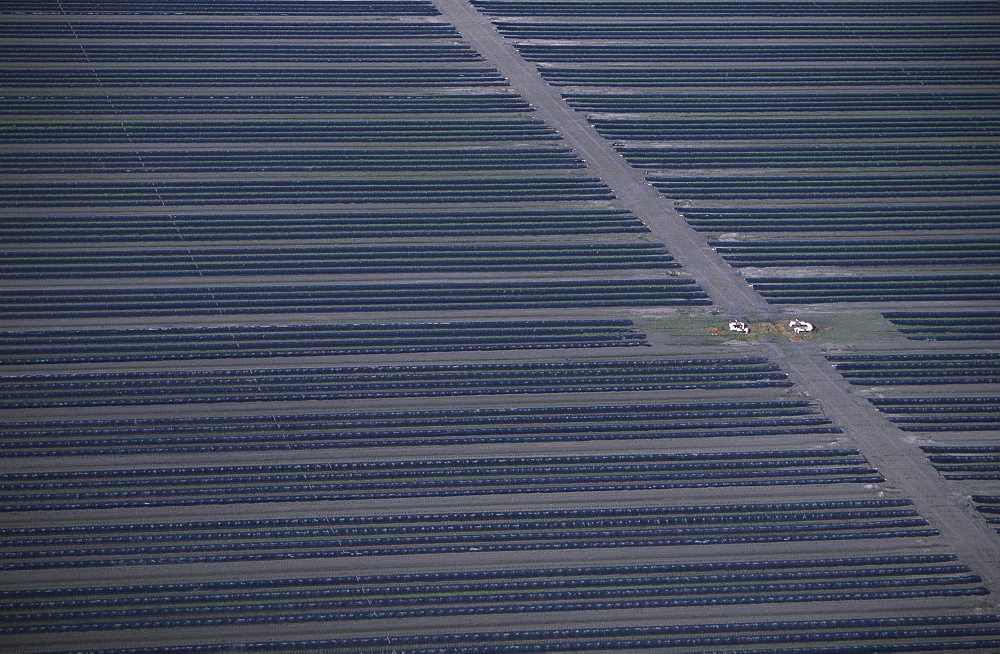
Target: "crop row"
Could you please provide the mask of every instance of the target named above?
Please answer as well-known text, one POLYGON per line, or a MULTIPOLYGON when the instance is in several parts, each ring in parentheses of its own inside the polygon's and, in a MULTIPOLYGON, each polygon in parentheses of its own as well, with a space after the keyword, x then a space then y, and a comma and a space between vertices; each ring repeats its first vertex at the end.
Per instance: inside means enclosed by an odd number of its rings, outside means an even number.
POLYGON ((197 214, 129 214, 117 216, 43 216, 21 217, 0 224, 0 237, 7 243, 34 242, 98 242, 222 240, 287 240, 370 237, 374 235, 411 236, 591 234, 649 231, 633 214, 622 210, 597 210, 509 211, 493 210, 457 212, 423 212, 405 211, 358 213, 326 212, 319 213, 197 214))
MULTIPOLYGON (((986 588, 939 588, 927 579, 928 587, 909 590, 850 589, 854 585, 816 584, 761 586, 759 594, 750 589, 723 587, 716 598, 620 599, 614 593, 597 591, 581 592, 523 593, 523 604, 477 604, 470 598, 459 604, 448 604, 449 596, 422 608, 417 601, 406 602, 414 608, 376 608, 381 602, 373 601, 369 609, 352 609, 347 602, 309 601, 285 606, 271 602, 235 606, 228 611, 193 606, 180 611, 165 609, 122 609, 114 619, 112 612, 67 613, 57 624, 21 625, 0 628, 0 633, 13 634, 136 629, 140 630, 181 628, 185 629, 274 624, 284 625, 313 622, 334 622, 340 624, 352 620, 393 620, 427 617, 491 615, 564 611, 597 611, 670 607, 762 604, 792 602, 877 601, 988 595, 986 588), (737 590, 750 591, 747 595, 727 596, 720 593, 737 590), (780 591, 798 591, 802 594, 782 595, 780 591), (87 621, 66 623, 74 619, 87 621)), ((428 653, 491 654, 526 650, 507 644, 503 647, 467 648, 399 649, 393 636, 391 650, 375 650, 381 652, 424 654, 428 653)), ((1000 644, 1000 637, 958 643, 955 648, 951 642, 938 643, 949 651, 969 650, 984 651, 1000 644)), ((722 642, 759 643, 759 638, 744 637, 730 639, 711 638, 700 641, 708 645, 722 642)), ((327 649, 339 646, 337 641, 307 641, 312 649, 321 643, 323 652, 343 651, 358 652, 363 650, 327 649)), ((874 651, 870 649, 824 649, 795 649, 796 653, 821 652, 874 651)), ((576 646, 546 650, 532 642, 530 651, 584 651, 576 646)), ((654 640, 657 645, 676 643, 691 646, 691 638, 654 640)), ((172 646, 169 650, 127 649, 129 653, 157 651, 208 651, 179 649, 172 646)), ((629 593, 628 597, 653 597, 658 594, 651 591, 646 593, 629 593)), ((913 630, 897 630, 891 635, 913 637, 913 630)), ((273 643, 273 651, 290 651, 285 643, 273 643)), ((883 642, 886 634, 878 630, 868 635, 883 642)), ((806 638, 790 638, 790 642, 816 641, 817 635, 806 638)), ((996 629, 978 630, 981 635, 996 635, 996 629)), ((620 646, 621 641, 604 642, 597 646, 620 646)), ((654 646, 646 640, 628 647, 654 646)), ((50 620, 46 613, 29 617, 50 620)), ((456 637, 441 637, 447 642, 456 642, 456 637)), ((117 650, 100 650, 105 654, 117 650)), ((920 646, 919 651, 931 651, 920 646)), ((933 651, 945 651, 936 646, 933 651)))
MULTIPOLYGON (((228 94, 224 96, 191 94, 182 96, 158 95, 154 97, 124 94, 115 96, 114 105, 119 114, 200 114, 269 115, 310 113, 327 114, 358 113, 368 115, 383 113, 470 113, 525 112, 533 110, 523 99, 511 93, 490 93, 461 95, 423 93, 400 95, 374 93, 366 95, 314 95, 306 94, 286 95, 256 94, 244 97, 228 94)), ((51 91, 44 94, 16 95, 0 96, 0 114, 107 114, 109 108, 107 99, 84 96, 66 97, 51 95, 51 91)))
POLYGON ((1000 311, 988 311, 986 312, 883 312, 883 317, 891 321, 898 330, 912 340, 938 340, 942 341, 963 340, 1000 340, 1000 311))
POLYGON ((709 241, 710 245, 733 266, 821 266, 825 265, 854 266, 975 264, 994 265, 1000 262, 1000 244, 993 240, 965 240, 951 239, 943 241, 911 240, 817 240, 811 241, 709 241))
MULTIPOLYGON (((462 633, 449 633, 391 636, 392 652, 400 654, 495 654, 505 652, 670 651, 714 651, 718 647, 755 648, 764 640, 770 645, 794 644, 796 654, 870 651, 869 643, 876 642, 886 651, 988 651, 1000 648, 1000 638, 996 638, 999 619, 994 615, 952 615, 933 617, 902 617, 688 625, 462 633)), ((356 654, 385 654, 386 637, 310 640, 241 642, 239 648, 246 652, 350 652, 356 654)), ((84 654, 201 654, 233 651, 231 643, 161 648, 87 650, 84 654)))
POLYGON ((143 206, 276 203, 306 204, 319 203, 366 203, 389 202, 425 203, 438 202, 505 202, 555 200, 609 200, 616 196, 599 178, 545 177, 532 178, 429 180, 420 179, 300 180, 277 182, 240 180, 185 182, 163 181, 141 181, 112 183, 90 182, 37 182, 0 184, 0 206, 17 207, 104 206, 143 206))
POLYGON ((383 45, 331 44, 291 45, 267 43, 258 43, 251 49, 242 44, 230 42, 225 45, 197 45, 184 43, 183 48, 173 45, 128 43, 75 45, 19 44, 15 50, 2 52, 0 59, 6 62, 43 62, 47 63, 106 62, 122 63, 140 60, 147 62, 357 62, 406 62, 410 63, 434 61, 465 62, 480 61, 482 57, 465 44, 419 45, 383 45))
POLYGON ((977 410, 972 405, 993 405, 990 410, 1000 410, 1000 397, 915 397, 913 398, 874 398, 870 400, 880 406, 884 404, 895 406, 895 411, 904 411, 910 413, 921 413, 929 411, 946 410, 940 407, 948 407, 954 405, 953 411, 964 413, 977 410))
POLYGON ((987 431, 1000 429, 1000 397, 940 397, 890 398, 870 398, 871 402, 902 430, 923 432, 938 431, 954 432, 965 431, 987 431))
POLYGON ((193 370, 108 373, 81 373, 9 376, 4 379, 5 390, 0 391, 0 405, 7 408, 77 406, 141 405, 145 404, 334 399, 374 397, 433 396, 529 393, 585 392, 780 387, 791 385, 777 366, 762 358, 727 358, 555 363, 385 366, 223 370, 193 370))
MULTIPOLYGON (((502 470, 514 477, 527 478, 541 474, 567 478, 578 475, 621 475, 624 480, 631 476, 661 473, 665 475, 707 472, 733 471, 740 474, 757 470, 813 468, 819 473, 827 474, 844 465, 867 473, 868 464, 856 449, 699 452, 668 454, 634 454, 418 460, 363 461, 298 464, 282 464, 110 470, 106 469, 45 472, 7 472, 0 475, 6 491, 60 492, 81 489, 96 490, 127 487, 185 487, 217 484, 224 479, 239 479, 264 486, 298 486, 317 480, 323 483, 370 483, 374 487, 387 487, 397 483, 418 483, 438 478, 459 483, 464 479, 490 478, 502 470)), ((998 445, 972 448, 981 453, 1000 451, 998 445)))
MULTIPOLYGON (((712 593, 733 595, 754 590, 768 592, 796 592, 822 590, 877 589, 933 585, 938 586, 976 583, 976 577, 942 576, 916 577, 903 571, 884 569, 887 576, 895 576, 892 580, 872 580, 863 570, 857 573, 861 580, 839 581, 844 575, 818 573, 721 575, 716 579, 694 577, 688 583, 704 581, 706 585, 681 585, 684 580, 640 579, 613 580, 608 578, 561 580, 555 584, 550 581, 530 580, 489 583, 437 584, 430 580, 425 584, 398 587, 372 586, 370 606, 396 606, 427 603, 455 604, 506 601, 566 600, 627 596, 636 597, 695 596, 712 593), (408 601, 402 593, 421 593, 420 599, 408 601), (593 585, 590 589, 575 589, 585 585, 593 585), (428 596, 433 593, 441 599, 434 600, 428 596)), ((77 599, 58 600, 60 588, 51 593, 52 600, 45 602, 19 602, 6 608, 4 622, 28 623, 40 620, 78 619, 86 617, 106 617, 117 611, 132 618, 144 615, 225 612, 219 605, 228 604, 231 612, 240 612, 254 605, 269 603, 273 609, 301 608, 300 601, 310 601, 310 608, 359 608, 359 589, 348 587, 329 589, 313 587, 301 590, 267 590, 198 594, 189 611, 179 606, 180 596, 165 596, 152 598, 112 597, 100 602, 77 599)), ((86 588, 65 589, 74 595, 86 593, 86 588)), ((626 574, 627 569, 608 571, 626 574)), ((932 574, 939 568, 929 567, 928 572, 932 574)))
POLYGON ((945 479, 956 480, 986 480, 995 481, 1000 480, 1000 446, 922 446, 921 449, 928 455, 928 459, 935 468, 945 479))
POLYGON ((0 172, 24 174, 54 173, 61 174, 99 171, 103 174, 144 173, 201 173, 293 171, 310 172, 337 171, 484 170, 561 169, 582 168, 586 166, 571 149, 538 147, 512 148, 497 147, 470 149, 424 149, 412 150, 362 151, 347 149, 242 151, 185 151, 129 153, 106 152, 86 153, 61 152, 58 158, 35 152, 8 153, 0 163, 0 172))
POLYGON ((63 38, 68 39, 120 39, 124 40, 163 39, 238 39, 251 41, 253 45, 264 39, 369 39, 434 38, 459 39, 459 34, 451 24, 430 22, 397 22, 355 21, 283 23, 253 22, 199 22, 195 21, 173 22, 109 20, 100 22, 80 21, 68 22, 36 21, 0 21, 0 38, 37 39, 63 38))
POLYGON ((23 278, 95 277, 196 275, 200 276, 253 274, 258 275, 365 273, 517 271, 595 270, 669 268, 680 267, 660 243, 636 243, 615 245, 541 245, 530 247, 500 246, 466 247, 432 246, 383 246, 271 248, 206 248, 169 249, 26 251, 4 253, 6 264, 0 274, 0 279, 23 278))
POLYGON ((363 556, 394 556, 424 553, 527 551, 692 545, 714 545, 883 538, 929 537, 939 533, 921 519, 907 500, 858 500, 847 501, 556 510, 265 519, 170 523, 146 523, 0 529, 0 569, 13 570, 221 562, 281 560, 363 556), (704 529, 683 527, 691 520, 706 520, 719 518, 704 529))
MULTIPOLYGON (((883 478, 854 449, 819 452, 786 450, 719 454, 585 456, 431 460, 326 464, 202 467, 82 471, 71 473, 10 473, 0 475, 0 511, 59 510, 79 501, 91 508, 118 508, 144 506, 181 506, 268 501, 297 502, 428 497, 458 497, 499 494, 629 491, 662 489, 883 482, 883 478)), ((677 533, 692 534, 726 520, 686 518, 677 533)))
POLYGON ((370 86, 375 87, 408 86, 506 86, 506 80, 497 70, 490 68, 370 68, 347 68, 315 67, 278 68, 270 66, 253 68, 205 68, 201 69, 175 68, 114 69, 106 68, 69 71, 62 68, 45 69, 39 68, 24 69, 0 68, 0 82, 11 90, 21 87, 45 87, 49 92, 53 86, 74 88, 135 86, 139 87, 194 86, 277 86, 281 87, 304 86, 318 86, 329 88, 370 86))
POLYGON ((869 43, 789 45, 735 45, 731 44, 690 46, 665 43, 653 45, 614 44, 610 45, 558 44, 526 44, 517 45, 518 52, 527 60, 565 63, 576 62, 660 62, 693 61, 697 62, 796 61, 867 60, 895 59, 906 60, 928 59, 971 60, 999 58, 1000 50, 996 45, 913 44, 899 45, 880 45, 876 50, 869 43))
POLYGON ((1000 353, 985 352, 973 354, 917 354, 895 355, 836 355, 827 357, 841 375, 851 384, 860 385, 943 384, 991 384, 1000 383, 1000 353))
POLYGON ((767 138, 776 139, 859 138, 879 138, 907 136, 949 136, 982 137, 996 135, 1000 126, 1000 119, 983 117, 972 124, 966 116, 948 116, 928 117, 896 116, 889 118, 799 117, 770 117, 764 118, 716 115, 710 117, 662 119, 595 118, 590 121, 600 134, 608 139, 629 140, 682 140, 767 138))
MULTIPOLYGON (((487 607, 504 603, 503 612, 578 610, 591 603, 597 608, 625 608, 603 604, 631 598, 659 598, 650 602, 636 602, 646 606, 677 606, 805 601, 817 599, 808 593, 828 591, 827 600, 857 599, 860 593, 886 599, 895 597, 983 595, 983 587, 957 589, 975 582, 975 576, 921 577, 898 575, 894 579, 881 581, 866 579, 848 581, 828 580, 821 573, 815 582, 804 576, 785 581, 776 573, 772 582, 754 581, 682 586, 678 584, 659 585, 654 581, 610 584, 604 579, 594 579, 590 589, 575 589, 576 584, 564 582, 556 586, 535 582, 490 584, 484 588, 474 584, 427 584, 399 589, 423 594, 412 597, 393 596, 382 587, 372 587, 372 599, 365 606, 349 588, 326 590, 316 588, 305 591, 268 591, 196 594, 197 599, 183 607, 179 597, 164 597, 151 602, 126 597, 88 602, 81 600, 60 602, 58 608, 50 608, 57 600, 36 607, 34 603, 23 602, 5 612, 6 633, 136 628, 142 626, 143 617, 167 618, 179 616, 211 616, 224 622, 231 616, 247 616, 245 622, 268 622, 261 615, 268 611, 316 613, 329 610, 344 611, 343 618, 360 620, 364 615, 363 608, 370 607, 379 618, 398 612, 403 617, 441 613, 429 607, 442 605, 487 607), (523 606, 523 604, 539 602, 575 602, 567 606, 559 604, 523 606), (116 611, 123 624, 106 622, 116 611), (921 588, 922 592, 902 591, 897 593, 887 590, 921 588), (393 611, 390 607, 420 607, 393 611)), ((500 612, 498 608, 487 611, 471 610, 463 613, 500 612)), ((579 580, 580 586, 589 580, 579 580)))
POLYGON ((793 177, 710 177, 700 178, 654 175, 649 176, 652 185, 669 197, 704 199, 785 198, 842 198, 907 196, 912 197, 928 197, 990 195, 1000 192, 1000 175, 970 175, 945 171, 937 175, 875 176, 830 177, 815 175, 801 175, 793 177))
POLYGON ((827 358, 847 370, 871 368, 871 367, 924 365, 926 363, 948 367, 964 367, 970 362, 992 361, 1000 358, 1000 354, 990 353, 948 353, 942 354, 929 353, 908 354, 874 354, 834 355, 827 358))
POLYGON ((692 16, 696 17, 721 16, 784 17, 800 15, 812 16, 820 10, 823 15, 840 16, 927 16, 968 14, 990 16, 995 9, 995 3, 985 0, 958 0, 944 4, 916 1, 887 1, 874 5, 854 0, 826 0, 818 10, 816 3, 803 0, 771 0, 744 2, 733 4, 710 1, 643 0, 624 2, 620 0, 470 0, 471 4, 486 14, 501 16, 603 16, 626 17, 692 16))
POLYGON ((662 168, 681 169, 692 168, 759 167, 767 168, 806 167, 810 168, 833 167, 937 166, 946 165, 979 165, 1000 166, 1000 148, 993 146, 961 145, 921 146, 839 146, 821 147, 807 145, 800 147, 743 147, 739 148, 721 147, 651 147, 621 146, 616 148, 632 166, 639 168, 662 168))
MULTIPOLYGON (((860 78, 868 85, 994 85, 1000 82, 1000 71, 994 66, 908 66, 904 67, 846 66, 827 68, 790 67, 786 68, 666 68, 640 67, 592 69, 551 66, 540 69, 542 76, 549 84, 563 86, 660 86, 715 85, 733 86, 748 85, 763 86, 856 85, 860 78)), ((8 76, 8 85, 14 81, 8 76)))
POLYGON ((373 447, 441 445, 667 438, 719 438, 838 433, 838 429, 806 401, 765 401, 718 404, 707 402, 646 405, 463 410, 245 416, 115 420, 66 420, 6 423, 5 438, 0 444, 0 456, 101 455, 161 452, 195 452, 314 449, 336 447, 373 447))
POLYGON ((1000 300, 1000 275, 949 275, 923 276, 904 276, 824 277, 754 277, 746 279, 769 303, 788 304, 843 302, 904 302, 945 300, 958 301, 1000 300))
POLYGON ((976 506, 977 510, 986 517, 986 521, 992 525, 997 525, 997 532, 1000 533, 1000 495, 980 495, 972 495, 972 500, 976 506))
POLYGON ((120 120, 115 123, 77 124, 72 123, 14 124, 0 130, 0 134, 10 142, 26 144, 80 142, 124 143, 163 142, 251 142, 255 143, 289 141, 358 141, 364 143, 389 143, 401 141, 480 141, 558 139, 557 133, 542 121, 530 119, 460 120, 337 120, 315 121, 265 121, 250 115, 249 120, 226 122, 194 122, 172 123, 120 120))
POLYGON ((201 581, 196 584, 182 583, 147 583, 122 586, 72 587, 54 591, 34 589, 7 589, 0 592, 0 598, 10 607, 34 607, 44 608, 85 606, 98 598, 114 601, 127 599, 138 604, 153 604, 199 590, 217 596, 241 594, 272 593, 283 590, 300 597, 341 595, 349 596, 358 594, 357 585, 379 586, 381 595, 396 595, 401 587, 421 587, 431 583, 453 588, 461 585, 476 589, 494 581, 496 588, 540 587, 545 588, 564 582, 568 588, 583 585, 593 578, 603 584, 642 582, 687 584, 694 580, 713 581, 739 580, 744 581, 791 580, 805 578, 869 578, 880 575, 905 577, 916 574, 949 575, 969 573, 968 567, 959 563, 957 556, 950 554, 895 555, 839 558, 724 561, 618 566, 580 566, 549 568, 470 570, 443 572, 412 572, 324 577, 223 580, 201 581))
POLYGON ((120 436, 116 433, 109 437, 108 430, 67 429, 73 433, 92 433, 95 437, 86 439, 24 437, 23 430, 2 443, 1 457, 44 456, 116 456, 126 454, 151 454, 205 452, 247 452, 277 450, 283 451, 311 449, 383 447, 464 446, 499 443, 571 442, 601 440, 622 440, 668 438, 704 439, 709 438, 749 438, 767 436, 796 436, 841 433, 824 418, 793 419, 726 421, 669 425, 657 431, 644 424, 632 430, 619 428, 597 429, 520 428, 501 433, 497 430, 484 429, 480 434, 470 429, 418 430, 382 432, 324 434, 313 432, 302 434, 231 432, 208 429, 204 435, 178 436, 179 430, 163 429, 167 436, 153 437, 146 433, 136 437, 120 436))
POLYGON ((690 278, 552 282, 387 284, 353 285, 241 286, 51 289, 32 291, 0 291, 0 318, 7 319, 70 317, 229 315, 252 313, 312 313, 338 311, 474 309, 627 306, 710 305, 708 297, 690 278))
POLYGON ((1 613, 6 633, 142 628, 150 626, 149 620, 184 620, 184 625, 299 621, 399 617, 427 615, 536 612, 612 608, 824 601, 975 595, 986 593, 978 578, 961 565, 892 565, 893 556, 850 560, 852 567, 822 568, 823 560, 810 561, 766 562, 768 572, 755 571, 694 575, 671 574, 671 566, 625 566, 598 568, 510 570, 482 581, 477 573, 410 575, 420 579, 402 583, 388 576, 363 576, 320 579, 278 579, 211 592, 204 585, 173 584, 170 592, 153 593, 141 586, 52 589, 44 599, 7 600, 1 613))
POLYGON ((160 0, 6 0, 1 13, 54 14, 62 16, 69 14, 100 15, 134 14, 139 15, 176 14, 197 15, 201 14, 247 16, 270 15, 300 15, 317 16, 340 15, 410 15, 429 16, 440 15, 431 0, 379 0, 360 2, 356 0, 326 0, 320 5, 308 0, 255 0, 248 2, 241 0, 171 0, 166 3, 160 0))
POLYGON ((645 335, 633 330, 631 321, 580 321, 459 322, 297 325, 264 326, 176 327, 149 329, 63 330, 55 331, 0 331, 0 363, 11 364, 162 360, 201 358, 238 358, 335 355, 382 353, 544 348, 637 346, 646 344, 645 335))
POLYGON ((992 229, 1000 227, 1000 205, 987 204, 975 206, 950 205, 940 206, 922 204, 918 206, 882 206, 870 208, 853 205, 826 205, 811 207, 742 207, 734 208, 712 207, 680 207, 678 210, 697 231, 849 231, 854 232, 910 230, 992 229))
POLYGON ((892 110, 961 111, 980 109, 991 109, 996 105, 993 94, 949 93, 946 98, 938 94, 919 93, 909 90, 885 94, 848 91, 841 94, 803 93, 760 94, 692 93, 677 94, 659 93, 564 93, 563 98, 573 107, 580 110, 598 112, 647 112, 810 111, 879 111, 892 110))
POLYGON ((804 18, 793 22, 769 23, 670 22, 584 22, 580 23, 507 20, 497 20, 493 23, 502 36, 514 39, 559 39, 574 40, 661 39, 667 41, 694 39, 716 39, 729 41, 735 39, 815 39, 819 34, 828 39, 853 39, 864 38, 891 39, 922 39, 995 38, 1000 36, 1000 24, 979 20, 963 22, 860 22, 840 23, 820 22, 804 18))

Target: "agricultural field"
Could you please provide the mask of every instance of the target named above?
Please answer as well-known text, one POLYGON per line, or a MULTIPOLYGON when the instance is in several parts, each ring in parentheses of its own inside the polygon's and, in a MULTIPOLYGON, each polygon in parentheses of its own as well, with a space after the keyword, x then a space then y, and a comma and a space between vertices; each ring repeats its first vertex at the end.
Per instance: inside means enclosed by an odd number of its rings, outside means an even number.
POLYGON ((992 2, 724 0, 160 0, 11 0, 0 6, 0 431, 0 649, 19 653, 254 652, 474 653, 536 651, 789 653, 1000 651, 1000 350, 998 71, 1000 19, 992 2))

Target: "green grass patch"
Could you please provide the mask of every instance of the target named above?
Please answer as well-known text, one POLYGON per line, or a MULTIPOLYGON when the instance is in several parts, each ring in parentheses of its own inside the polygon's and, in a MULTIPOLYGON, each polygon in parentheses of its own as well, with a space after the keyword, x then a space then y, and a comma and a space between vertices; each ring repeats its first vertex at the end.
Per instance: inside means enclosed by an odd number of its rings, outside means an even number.
POLYGON ((725 342, 754 341, 780 342, 790 340, 798 340, 825 343, 851 343, 898 339, 900 335, 879 313, 842 313, 802 314, 793 317, 812 323, 816 331, 797 335, 786 328, 791 316, 775 320, 746 320, 752 331, 748 335, 729 331, 728 324, 732 319, 728 317, 681 316, 660 319, 646 329, 661 329, 671 336, 695 344, 716 344, 725 342))

